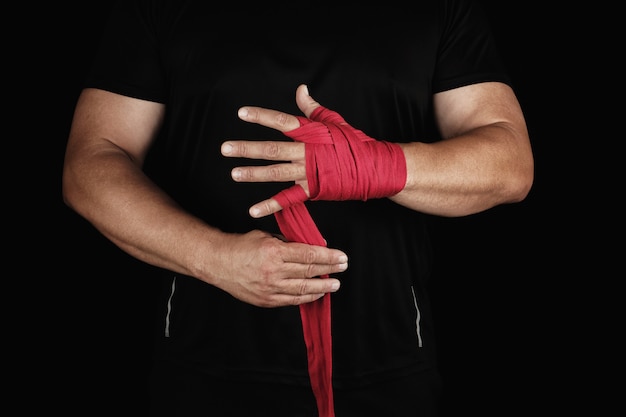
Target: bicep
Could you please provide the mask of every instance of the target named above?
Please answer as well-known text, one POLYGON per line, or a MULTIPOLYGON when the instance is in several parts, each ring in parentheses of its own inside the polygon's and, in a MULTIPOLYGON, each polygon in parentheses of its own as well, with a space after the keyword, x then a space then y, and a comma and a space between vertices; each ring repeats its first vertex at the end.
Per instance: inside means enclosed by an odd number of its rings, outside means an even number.
POLYGON ((470 131, 479 127, 503 122, 517 129, 525 130, 525 121, 518 101, 511 87, 503 83, 497 82, 486 82, 466 86, 439 93, 434 96, 435 115, 439 129, 443 138, 451 138, 470 131))
POLYGON ((162 122, 165 109, 163 104, 133 98, 97 89, 89 88, 82 91, 76 106, 68 143, 69 149, 82 150, 96 150, 112 145, 126 153, 136 164, 142 165, 149 148, 157 134, 162 122))

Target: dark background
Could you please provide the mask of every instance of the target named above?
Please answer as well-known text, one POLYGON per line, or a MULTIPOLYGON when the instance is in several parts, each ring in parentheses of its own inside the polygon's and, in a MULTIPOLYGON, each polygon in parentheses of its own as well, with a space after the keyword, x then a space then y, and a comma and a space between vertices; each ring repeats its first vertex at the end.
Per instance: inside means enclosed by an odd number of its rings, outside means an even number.
MULTIPOLYGON (((593 381, 581 376, 594 366, 596 356, 587 351, 590 330, 588 302, 594 290, 582 287, 604 268, 583 246, 596 246, 597 220, 589 220, 589 206, 598 190, 587 183, 589 168, 581 162, 578 138, 588 135, 589 108, 581 108, 580 88, 572 91, 572 83, 585 72, 580 57, 589 40, 581 30, 571 31, 558 17, 561 13, 533 3, 484 0, 526 116, 535 154, 536 169, 535 186, 525 202, 499 207, 471 217, 440 220, 434 289, 441 368, 446 386, 446 416, 475 414, 483 416, 540 415, 585 407, 593 381), (584 386, 585 396, 576 394, 579 385, 584 386), (583 185, 586 197, 574 194, 583 185)), ((44 408, 68 415, 144 415, 146 374, 149 368, 156 284, 145 275, 150 268, 122 253, 62 203, 60 186, 63 155, 74 105, 111 2, 92 1, 76 4, 62 3, 17 11, 22 22, 6 50, 8 74, 4 77, 12 106, 4 115, 8 127, 5 159, 7 244, 4 262, 14 270, 7 276, 13 285, 5 293, 7 362, 12 396, 24 411, 44 408)))

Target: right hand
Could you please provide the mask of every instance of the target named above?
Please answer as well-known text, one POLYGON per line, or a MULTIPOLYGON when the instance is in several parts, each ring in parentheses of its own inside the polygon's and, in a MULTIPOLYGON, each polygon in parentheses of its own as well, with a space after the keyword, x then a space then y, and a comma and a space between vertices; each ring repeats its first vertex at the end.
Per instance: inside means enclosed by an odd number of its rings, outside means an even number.
POLYGON ((257 230, 242 234, 232 234, 227 236, 222 248, 219 264, 221 268, 212 284, 226 291, 239 300, 261 307, 273 307, 302 304, 317 300, 327 293, 339 290, 340 281, 334 278, 319 278, 322 276, 345 271, 347 267, 347 256, 343 251, 304 243, 286 242, 279 237, 257 230))

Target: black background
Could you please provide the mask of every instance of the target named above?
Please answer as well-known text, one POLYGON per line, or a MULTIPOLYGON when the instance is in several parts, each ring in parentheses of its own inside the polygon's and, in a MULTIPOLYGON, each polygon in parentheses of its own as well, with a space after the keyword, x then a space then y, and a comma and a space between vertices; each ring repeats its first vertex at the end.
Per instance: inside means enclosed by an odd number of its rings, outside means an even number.
MULTIPOLYGON (((436 244, 438 261, 434 289, 441 368, 446 386, 445 415, 507 416, 558 413, 573 405, 580 412, 588 397, 575 394, 579 384, 588 392, 596 383, 580 376, 595 366, 586 341, 592 339, 589 306, 595 288, 582 287, 603 271, 602 262, 592 259, 599 219, 589 217, 591 202, 599 191, 588 177, 590 169, 581 158, 581 138, 590 135, 591 109, 583 108, 578 81, 586 75, 580 57, 594 52, 585 33, 565 26, 559 12, 531 2, 486 1, 494 29, 526 116, 535 153, 536 173, 534 189, 523 203, 498 207, 476 216, 442 220, 436 244)), ((24 413, 42 408, 67 415, 145 415, 145 377, 149 368, 156 285, 145 276, 148 267, 122 253, 62 203, 60 186, 63 155, 74 104, 111 2, 91 1, 16 9, 18 28, 4 37, 9 41, 5 54, 5 81, 10 109, 5 112, 5 160, 5 218, 8 248, 4 253, 9 285, 4 295, 6 364, 11 396, 24 413)))

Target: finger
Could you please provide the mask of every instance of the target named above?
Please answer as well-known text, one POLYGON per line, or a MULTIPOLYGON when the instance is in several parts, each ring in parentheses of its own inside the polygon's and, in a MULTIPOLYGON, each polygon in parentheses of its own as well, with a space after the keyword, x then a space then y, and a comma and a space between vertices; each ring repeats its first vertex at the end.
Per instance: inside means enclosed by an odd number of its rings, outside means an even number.
POLYGON ((272 297, 270 301, 260 306, 269 307, 296 306, 312 302, 323 297, 326 293, 321 293, 319 294, 296 295, 284 294, 277 294, 272 297))
POLYGON ((292 242, 286 244, 281 254, 282 261, 289 265, 294 265, 287 271, 288 275, 293 277, 308 278, 345 271, 348 266, 348 257, 345 252, 337 249, 297 242, 292 242))
POLYGON ((247 122, 254 123, 283 132, 289 131, 300 127, 300 121, 293 115, 279 111, 260 107, 248 106, 243 106, 238 111, 238 118, 247 122))
POLYGON ((292 163, 294 164, 275 164, 267 166, 247 166, 234 168, 231 172, 231 177, 238 182, 282 182, 301 181, 306 180, 306 170, 304 164, 292 163))
POLYGON ((298 297, 302 297, 311 296, 316 297, 320 295, 320 294, 331 293, 338 291, 340 287, 340 281, 334 278, 310 278, 308 279, 292 279, 288 280, 288 287, 286 290, 286 294, 298 297))
POLYGON ((283 141, 257 141, 233 140, 224 142, 221 147, 221 154, 227 157, 238 157, 252 159, 259 159, 273 161, 286 161, 303 160, 305 156, 305 147, 303 143, 283 141))
POLYGON ((275 213, 283 209, 275 199, 271 198, 257 203, 250 207, 249 212, 250 216, 254 218, 261 218, 275 213))
POLYGON ((310 195, 309 193, 307 184, 302 182, 297 182, 293 185, 285 189, 274 195, 271 199, 265 200, 252 206, 249 210, 250 216, 257 218, 272 214, 291 206, 308 200, 310 195))
MULTIPOLYGON (((343 272, 347 269, 348 265, 347 262, 329 265, 325 264, 301 264, 295 263, 286 267, 285 270, 288 275, 294 279, 317 279, 320 277, 325 277, 324 281, 330 280, 329 283, 312 283, 311 286, 306 288, 306 291, 303 290, 298 293, 301 294, 323 292, 328 292, 331 290, 330 286, 340 283, 339 281, 333 278, 328 278, 330 275, 343 272)), ((304 286, 305 282, 297 280, 304 286)), ((335 290, 339 287, 331 289, 335 290)))
POLYGON ((321 105, 316 101, 309 95, 308 86, 304 84, 298 86, 296 93, 296 102, 299 108, 304 114, 308 118, 313 111, 321 105))

